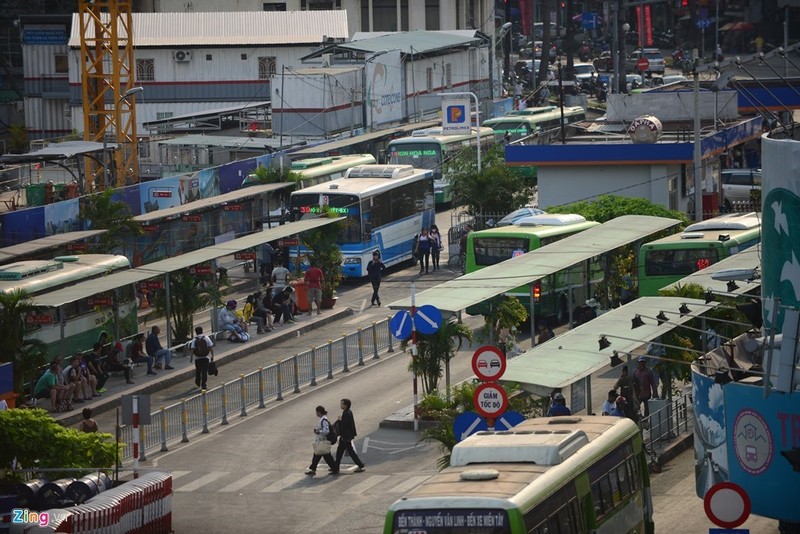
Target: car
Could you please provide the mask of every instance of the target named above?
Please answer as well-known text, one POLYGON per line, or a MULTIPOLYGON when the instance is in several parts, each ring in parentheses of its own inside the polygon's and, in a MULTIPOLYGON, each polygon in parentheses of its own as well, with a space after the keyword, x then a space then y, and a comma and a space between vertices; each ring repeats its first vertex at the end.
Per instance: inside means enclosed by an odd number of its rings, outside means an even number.
MULTIPOLYGON (((564 37, 566 34, 566 27, 560 26, 553 22, 550 22, 550 34, 551 38, 560 37, 564 37)), ((543 40, 544 22, 537 22, 533 24, 534 32, 534 40, 543 40)))
POLYGON ((659 49, 651 48, 646 48, 644 49, 635 50, 625 61, 625 67, 627 72, 638 72, 637 63, 640 58, 644 57, 648 59, 649 65, 645 72, 660 73, 665 73, 665 61, 659 49))
POLYGON ((487 368, 487 362, 484 360, 479 360, 477 363, 477 367, 480 368, 487 368))
POLYGON ((576 81, 581 85, 587 85, 592 79, 596 79, 598 75, 597 71, 592 63, 574 63, 574 68, 576 81))
POLYGON ((597 59, 596 57, 593 61, 594 68, 598 71, 611 72, 613 69, 613 56, 611 51, 603 51, 597 59))
POLYGON ((761 182, 762 174, 761 169, 726 169, 721 172, 721 177, 724 202, 736 202, 741 201, 748 202, 752 201, 751 192, 761 189, 761 182))
MULTIPOLYGON (((534 41, 533 46, 533 57, 536 59, 541 59, 542 55, 542 41, 534 41)), ((550 62, 556 61, 557 53, 557 48, 555 44, 551 42, 551 46, 549 54, 549 58, 550 62)))
POLYGON ((671 74, 673 75, 655 76, 651 79, 654 86, 659 86, 682 82, 690 80, 686 76, 675 74, 671 74))
POLYGON ((499 360, 494 360, 494 359, 491 361, 490 368, 500 368, 501 366, 501 364, 499 360))

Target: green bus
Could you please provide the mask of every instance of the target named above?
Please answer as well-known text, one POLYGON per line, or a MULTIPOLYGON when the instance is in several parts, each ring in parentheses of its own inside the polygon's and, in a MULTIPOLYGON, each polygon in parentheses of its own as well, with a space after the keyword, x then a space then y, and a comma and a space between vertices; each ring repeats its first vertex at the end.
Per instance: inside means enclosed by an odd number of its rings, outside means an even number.
MULTIPOLYGON (((574 214, 549 214, 545 213, 522 218, 512 225, 493 228, 469 233, 467 237, 467 248, 465 258, 465 273, 470 273, 523 254, 530 253, 542 247, 583 231, 600 225, 600 223, 585 220, 582 216, 574 214)), ((592 262, 592 275, 587 282, 583 266, 579 265, 542 280, 534 288, 534 295, 538 290, 539 296, 534 309, 535 316, 542 317, 553 316, 559 324, 567 322, 569 315, 570 301, 568 297, 569 285, 573 287, 573 300, 580 303, 589 298, 591 284, 602 278, 602 266, 596 262, 592 262)), ((523 305, 530 309, 530 287, 522 286, 506 294, 516 296, 523 305)), ((476 306, 468 307, 466 311, 472 315, 488 314, 487 302, 476 306)))
POLYGON ((695 272, 759 243, 761 238, 761 217, 757 212, 727 214, 690 225, 683 232, 644 244, 639 251, 638 264, 639 296, 657 296, 661 289, 695 272))
POLYGON ((654 533, 653 510, 646 454, 638 427, 630 419, 607 416, 571 416, 528 419, 508 431, 498 432, 486 431, 477 433, 456 444, 452 451, 450 466, 426 481, 390 506, 384 525, 384 534, 580 534, 584 533, 613 534, 636 532, 650 534, 654 533))
MULTIPOLYGON (((437 207, 452 203, 452 185, 446 176, 443 176, 443 165, 455 157, 463 150, 475 151, 478 144, 478 128, 473 127, 469 134, 459 135, 442 135, 442 126, 413 131, 411 136, 398 138, 391 141, 387 148, 388 164, 397 165, 401 164, 411 165, 415 168, 434 170, 434 185, 435 203, 437 207)), ((486 152, 495 142, 495 133, 491 128, 480 127, 480 137, 481 151, 486 152)))
MULTIPOLYGON (((560 107, 554 106, 544 106, 546 107, 531 108, 524 110, 513 111, 504 116, 486 120, 483 125, 492 128, 498 137, 504 137, 508 134, 508 140, 513 141, 560 127, 562 119, 560 107)), ((580 106, 564 107, 564 125, 583 121, 586 119, 585 110, 580 106)))

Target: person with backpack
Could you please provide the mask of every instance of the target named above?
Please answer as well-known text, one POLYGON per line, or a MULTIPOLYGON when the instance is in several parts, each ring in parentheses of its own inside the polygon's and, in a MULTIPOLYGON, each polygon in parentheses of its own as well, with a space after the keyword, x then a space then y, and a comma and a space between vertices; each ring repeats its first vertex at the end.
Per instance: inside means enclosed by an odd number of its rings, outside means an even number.
POLYGON ((208 369, 210 362, 214 359, 213 346, 213 342, 208 336, 203 334, 203 328, 199 326, 195 328, 196 337, 190 343, 189 347, 191 351, 190 364, 193 359, 195 366, 195 383, 198 388, 207 389, 208 369))
POLYGON ((339 470, 331 453, 331 445, 336 442, 336 436, 327 417, 327 412, 322 405, 316 407, 316 414, 319 419, 318 423, 314 430, 316 436, 314 452, 310 466, 305 470, 305 474, 315 476, 320 459, 324 459, 329 468, 330 474, 338 474, 339 470), (324 453, 325 449, 329 452, 324 453), (323 452, 323 455, 317 453, 323 452))

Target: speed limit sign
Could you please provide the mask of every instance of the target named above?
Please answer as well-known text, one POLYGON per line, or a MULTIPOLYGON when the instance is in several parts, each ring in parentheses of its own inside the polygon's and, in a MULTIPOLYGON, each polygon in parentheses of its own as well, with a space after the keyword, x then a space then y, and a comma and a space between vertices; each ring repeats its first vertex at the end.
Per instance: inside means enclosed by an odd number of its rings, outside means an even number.
POLYGON ((506 411, 508 404, 507 394, 502 386, 496 383, 483 383, 476 388, 473 399, 475 409, 481 416, 492 419, 501 415, 506 411))

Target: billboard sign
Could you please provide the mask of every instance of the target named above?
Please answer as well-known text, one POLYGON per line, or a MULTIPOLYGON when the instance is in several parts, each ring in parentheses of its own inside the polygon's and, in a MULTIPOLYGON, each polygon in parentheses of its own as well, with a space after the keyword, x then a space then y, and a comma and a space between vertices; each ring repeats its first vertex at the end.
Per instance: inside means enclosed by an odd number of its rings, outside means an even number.
POLYGON ((469 98, 459 98, 457 99, 444 99, 442 103, 442 115, 443 119, 442 126, 442 131, 444 135, 460 135, 469 134, 471 130, 471 110, 469 98))
POLYGON ((405 97, 401 80, 402 66, 401 53, 398 49, 388 52, 366 56, 365 71, 365 87, 367 110, 367 126, 371 127, 385 123, 399 121, 403 118, 403 113, 405 97))

